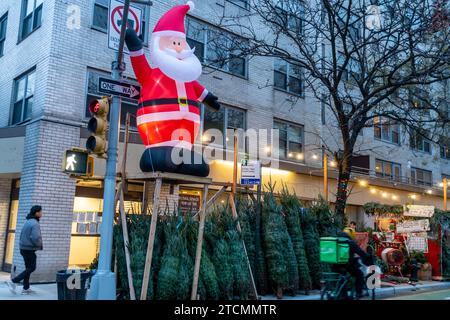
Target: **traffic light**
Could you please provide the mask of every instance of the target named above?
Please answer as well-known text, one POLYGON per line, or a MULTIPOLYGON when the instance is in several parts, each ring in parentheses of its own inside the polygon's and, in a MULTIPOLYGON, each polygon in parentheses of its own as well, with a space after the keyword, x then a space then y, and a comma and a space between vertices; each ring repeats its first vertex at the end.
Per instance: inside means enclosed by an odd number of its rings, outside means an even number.
POLYGON ((109 111, 109 105, 110 97, 103 97, 100 99, 95 99, 91 101, 88 108, 92 116, 88 123, 88 127, 87 127, 91 134, 86 143, 86 147, 88 151, 95 154, 100 157, 105 157, 106 153, 106 134, 108 123, 107 118, 109 111))
POLYGON ((89 155, 87 150, 79 148, 72 148, 65 151, 63 158, 62 169, 65 173, 76 176, 81 176, 92 177, 94 172, 94 161, 93 157, 89 155))

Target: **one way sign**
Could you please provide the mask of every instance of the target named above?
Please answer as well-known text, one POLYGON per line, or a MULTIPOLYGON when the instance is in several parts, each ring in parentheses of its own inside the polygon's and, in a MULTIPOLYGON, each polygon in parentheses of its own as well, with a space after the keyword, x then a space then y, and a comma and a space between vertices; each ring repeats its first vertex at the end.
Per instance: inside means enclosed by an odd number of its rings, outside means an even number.
POLYGON ((109 94, 120 96, 132 99, 137 100, 139 99, 141 88, 138 86, 123 82, 117 81, 110 79, 99 77, 99 92, 109 94))

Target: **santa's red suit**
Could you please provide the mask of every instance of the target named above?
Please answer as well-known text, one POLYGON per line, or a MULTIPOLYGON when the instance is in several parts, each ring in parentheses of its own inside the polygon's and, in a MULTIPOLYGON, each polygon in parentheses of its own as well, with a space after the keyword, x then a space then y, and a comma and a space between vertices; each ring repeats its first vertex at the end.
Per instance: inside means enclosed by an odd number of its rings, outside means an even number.
POLYGON ((157 68, 151 69, 143 53, 132 53, 131 56, 132 65, 138 80, 142 85, 141 97, 139 101, 139 109, 137 115, 137 123, 139 132, 144 143, 147 147, 174 146, 191 149, 199 129, 200 123, 200 104, 206 96, 208 91, 196 81, 186 83, 177 81, 168 77, 157 68))

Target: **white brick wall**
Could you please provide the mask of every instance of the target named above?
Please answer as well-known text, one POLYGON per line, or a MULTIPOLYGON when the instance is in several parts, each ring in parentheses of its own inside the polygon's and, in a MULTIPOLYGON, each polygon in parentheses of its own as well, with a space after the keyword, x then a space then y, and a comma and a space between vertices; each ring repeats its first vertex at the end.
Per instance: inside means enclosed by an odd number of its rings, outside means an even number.
POLYGON ((45 121, 39 121, 27 126, 26 144, 19 196, 19 209, 17 223, 17 236, 15 242, 13 263, 17 268, 16 272, 23 269, 23 262, 19 250, 20 230, 30 209, 34 205, 42 205, 44 215, 40 222, 43 239, 44 250, 38 252, 38 267, 32 277, 32 281, 54 281, 56 271, 67 267, 71 235, 71 227, 75 189, 75 181, 62 172, 61 167, 63 152, 68 148, 77 144, 79 140, 79 128, 45 121))
MULTIPOLYGON (((172 214, 178 206, 179 194, 179 185, 172 184, 173 189, 171 194, 170 189, 171 185, 167 183, 162 183, 161 190, 159 200, 159 213, 172 214)), ((151 182, 148 188, 148 210, 151 211, 153 204, 153 197, 155 186, 155 182, 151 182)))

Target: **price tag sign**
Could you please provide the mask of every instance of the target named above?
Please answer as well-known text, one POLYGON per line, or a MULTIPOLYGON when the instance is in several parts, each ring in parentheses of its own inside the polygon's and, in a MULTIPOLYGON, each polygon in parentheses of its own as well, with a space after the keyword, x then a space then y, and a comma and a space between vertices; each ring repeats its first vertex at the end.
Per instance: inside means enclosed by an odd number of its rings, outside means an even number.
POLYGON ((407 216, 421 217, 425 217, 429 218, 433 216, 434 214, 435 207, 434 206, 416 205, 408 205, 406 210, 404 211, 404 215, 407 216))
POLYGON ((259 161, 252 161, 244 160, 243 162, 242 160, 241 171, 241 184, 244 185, 256 185, 261 183, 261 166, 259 161))

